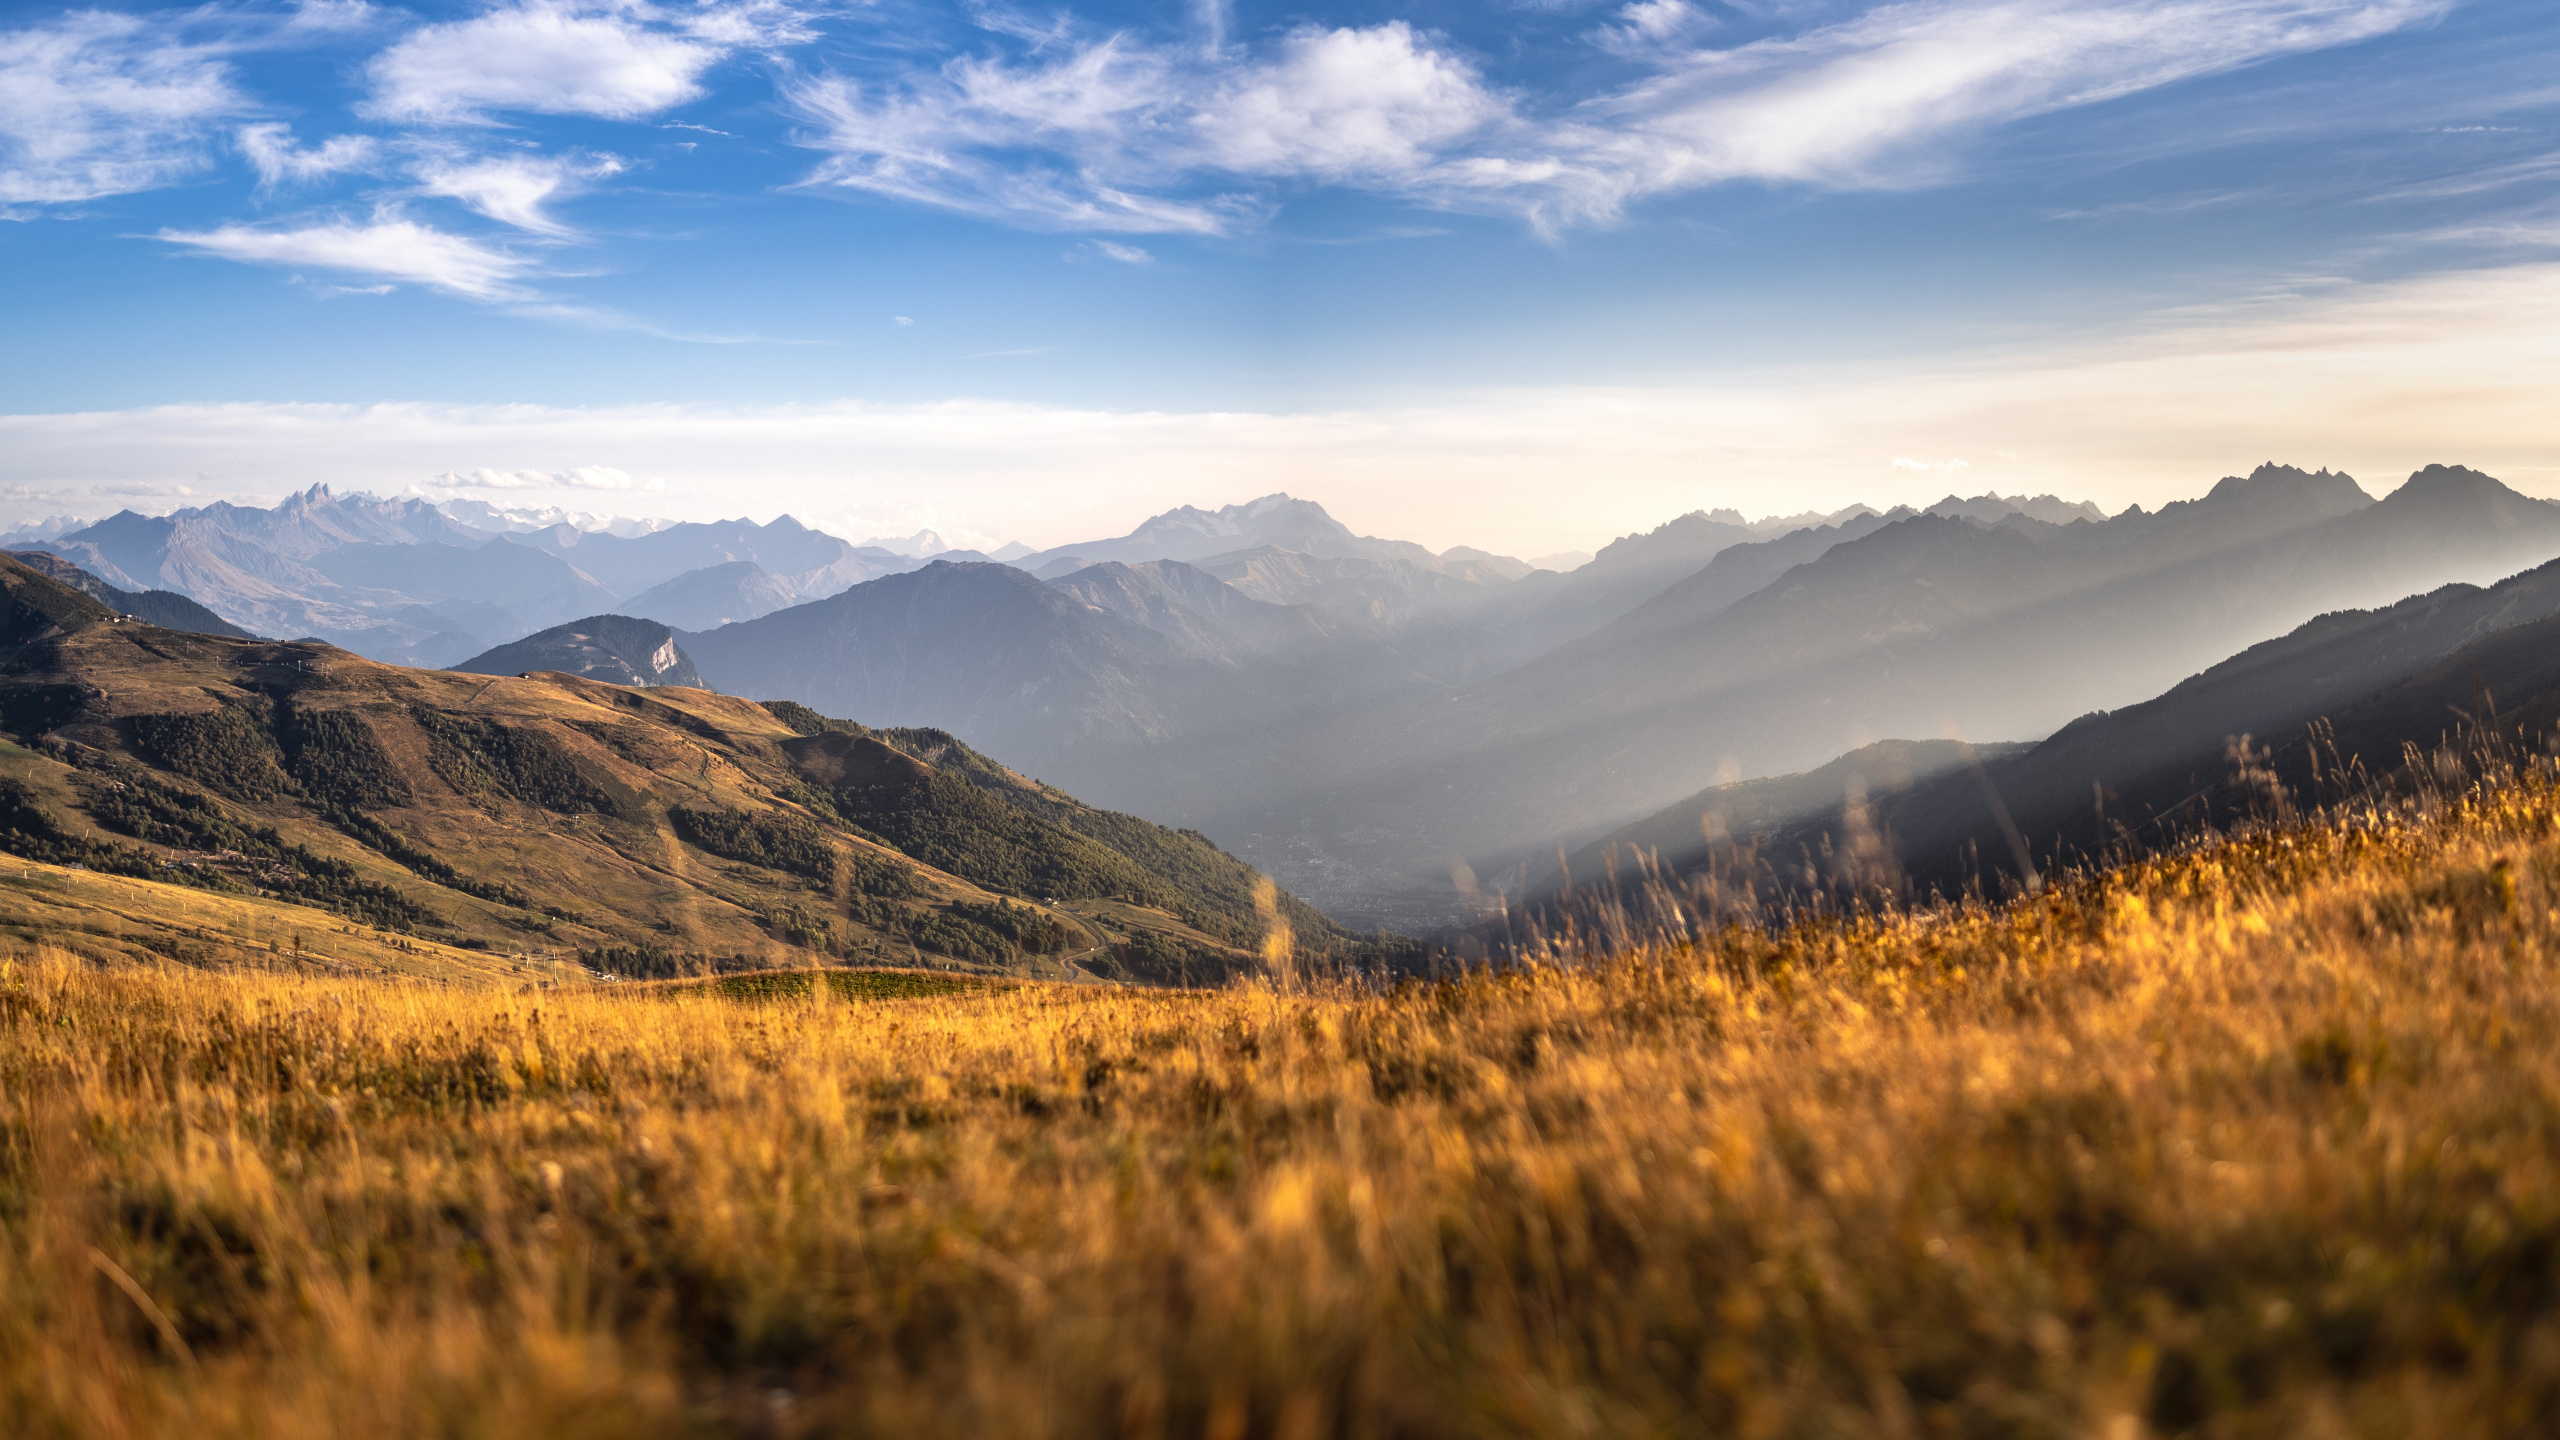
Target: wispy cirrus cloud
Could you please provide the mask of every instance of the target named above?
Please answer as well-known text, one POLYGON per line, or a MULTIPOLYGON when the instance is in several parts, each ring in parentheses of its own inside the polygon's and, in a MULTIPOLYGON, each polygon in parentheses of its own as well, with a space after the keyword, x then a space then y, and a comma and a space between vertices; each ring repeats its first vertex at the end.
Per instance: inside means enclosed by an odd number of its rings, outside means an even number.
POLYGON ((481 215, 531 233, 554 239, 571 237, 575 232, 548 212, 550 202, 575 192, 592 180, 619 173, 626 165, 616 156, 502 154, 464 158, 438 157, 418 164, 413 171, 422 193, 456 200, 481 215))
POLYGON ((1951 165, 1953 143, 1993 126, 2313 50, 2353 43, 2435 19, 2448 0, 1941 0, 1884 6, 1805 33, 1727 48, 1700 47, 1665 57, 1656 76, 1577 106, 1533 144, 1505 155, 1456 160, 1440 174, 1457 187, 1518 200, 1547 221, 1605 219, 1636 198, 1739 179, 1844 188, 1889 188, 1939 179, 1951 165))
POLYGON ((203 231, 160 230, 156 238, 203 254, 248 264, 316 270, 368 279, 418 285, 455 297, 485 303, 529 304, 543 298, 521 281, 531 267, 521 256, 384 211, 363 223, 341 220, 296 227, 267 228, 230 224, 203 231))
POLYGON ((205 163, 207 137, 225 120, 249 108, 218 51, 187 43, 135 16, 79 10, 42 24, 0 30, 0 205, 62 205, 153 188, 195 171, 205 163))
POLYGON ((1155 263, 1155 256, 1143 247, 1105 240, 1096 239, 1083 242, 1080 252, 1070 252, 1070 258, 1078 258, 1079 254, 1135 266, 1148 266, 1155 263))
POLYGON ((870 87, 838 75, 787 84, 785 98, 814 129, 804 142, 832 153, 810 183, 861 190, 1059 228, 1146 233, 1225 233, 1267 207, 1243 195, 1177 196, 1169 192, 1198 177, 1310 177, 1397 185, 1434 162, 1440 149, 1503 114, 1505 107, 1471 67, 1401 21, 1365 28, 1304 28, 1290 32, 1268 59, 1229 64, 1224 54, 1112 36, 1018 63, 980 56, 870 87))
POLYGON ((441 472, 427 483, 437 488, 453 490, 529 490, 664 491, 664 480, 642 480, 616 467, 588 464, 559 471, 479 469, 441 472))
POLYGON ((1447 41, 1403 23, 1296 28, 1252 51, 1121 32, 1095 37, 1048 31, 1011 49, 860 79, 834 74, 785 83, 784 99, 809 126, 801 142, 829 153, 808 182, 893 196, 1039 227, 1139 233, 1228 233, 1268 210, 1271 181, 1326 182, 1453 208, 1522 214, 1543 228, 1607 222, 1644 197, 1746 180, 1842 188, 1896 187, 1942 178, 1967 138, 1998 125, 2423 24, 2444 13, 2452 0, 1910 0, 1739 44, 1717 45, 1711 17, 1680 0, 1638 0, 1591 36, 1642 72, 1603 93, 1579 95, 1497 83, 1447 41))

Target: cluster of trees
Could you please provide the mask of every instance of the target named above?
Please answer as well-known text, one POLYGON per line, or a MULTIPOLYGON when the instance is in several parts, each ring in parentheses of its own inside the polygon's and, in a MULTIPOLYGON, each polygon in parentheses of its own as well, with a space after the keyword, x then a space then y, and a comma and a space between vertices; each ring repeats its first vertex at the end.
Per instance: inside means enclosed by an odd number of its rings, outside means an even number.
POLYGON ((223 795, 238 800, 261 801, 297 791, 300 787, 284 769, 267 708, 262 704, 226 706, 207 712, 132 716, 128 723, 136 748, 168 769, 223 795))
POLYGON ((166 866, 151 851, 82 834, 18 780, 0 780, 0 848, 28 859, 233 893, 260 892, 353 918, 379 929, 406 931, 445 923, 435 912, 392 887, 365 879, 349 864, 285 841, 273 827, 242 824, 211 799, 157 781, 139 770, 123 769, 88 784, 83 799, 99 824, 148 843, 184 850, 237 853, 256 872, 253 883, 206 864, 166 866))
POLYGON ((796 875, 825 886, 834 880, 837 850, 822 830, 804 817, 780 812, 756 812, 673 805, 667 813, 680 838, 707 852, 734 861, 796 875))
MULTIPOLYGON (((422 877, 463 894, 530 911, 534 900, 517 886, 470 877, 366 812, 410 803, 415 795, 363 718, 352 711, 288 708, 280 716, 265 702, 252 700, 198 713, 139 715, 128 722, 137 750, 174 772, 234 800, 263 801, 294 794, 306 798, 338 829, 422 877)), ((483 722, 459 721, 429 731, 452 771, 532 803, 567 798, 575 808, 589 808, 602 791, 566 756, 541 736, 483 722)), ((152 843, 198 849, 256 849, 238 835, 221 835, 213 842, 176 838, 188 825, 203 829, 210 801, 170 787, 131 780, 95 791, 86 800, 99 822, 152 843), (177 825, 160 813, 174 809, 191 813, 177 825)))
POLYGON ((643 943, 635 945, 611 945, 580 950, 580 962, 590 970, 629 979, 666 979, 700 975, 729 974, 764 968, 742 955, 718 956, 643 943))
POLYGON ((1000 937, 1014 949, 1031 954, 1052 954, 1071 948, 1075 933, 1054 918, 1034 908, 1000 898, 990 904, 954 901, 946 908, 949 917, 1000 937))
POLYGON ((529 911, 536 909, 536 901, 522 889, 511 884, 481 880, 465 874, 374 817, 352 809, 330 808, 323 812, 331 822, 352 837, 422 877, 463 894, 529 911))
POLYGON ((407 806, 415 796, 363 718, 348 710, 311 711, 296 705, 287 711, 282 731, 288 770, 308 794, 327 806, 344 812, 407 806))
POLYGON ((429 764, 458 793, 478 797, 494 794, 559 814, 593 813, 613 818, 632 818, 645 810, 640 795, 605 773, 583 764, 539 730, 485 719, 449 715, 421 706, 411 708, 412 717, 429 738, 429 764))
POLYGON ((1215 987, 1256 968, 1255 961, 1154 932, 1140 931, 1113 947, 1109 957, 1090 967, 1113 978, 1153 984, 1215 987))

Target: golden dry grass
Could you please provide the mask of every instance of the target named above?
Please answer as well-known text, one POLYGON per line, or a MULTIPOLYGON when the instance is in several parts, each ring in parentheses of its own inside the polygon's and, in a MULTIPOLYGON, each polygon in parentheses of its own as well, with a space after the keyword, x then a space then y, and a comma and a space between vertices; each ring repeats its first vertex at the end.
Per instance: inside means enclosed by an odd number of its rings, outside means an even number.
POLYGON ((1161 992, 1032 986, 921 998, 738 1001, 707 992, 513 995, 362 981, 90 967, 35 953, 0 975, 0 1409, 19 1436, 1127 1435, 1131 1436, 2532 1435, 2560 1425, 2560 793, 2532 778, 2419 811, 2338 819, 2129 868, 2007 908, 1854 921, 1404 990, 1161 992))

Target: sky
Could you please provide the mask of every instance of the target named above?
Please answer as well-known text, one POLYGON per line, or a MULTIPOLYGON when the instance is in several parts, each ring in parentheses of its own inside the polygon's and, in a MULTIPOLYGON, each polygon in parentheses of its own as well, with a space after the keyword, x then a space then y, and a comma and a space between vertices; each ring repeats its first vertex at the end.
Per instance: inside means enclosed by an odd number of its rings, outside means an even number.
POLYGON ((44 6, 10 1, 0 24, 0 522, 276 497, 309 484, 673 518, 790 513, 854 538, 930 527, 961 543, 1054 545, 1123 531, 1151 512, 1288 490, 1372 533, 1530 555, 1584 548, 1697 507, 1783 513, 1997 491, 2156 506, 2267 460, 2349 469, 2378 494, 2426 462, 2472 463, 2533 494, 2560 489, 2560 15, 2546 0, 1607 0, 1491 0, 1287 8, 1208 0, 1068 6, 724 0, 44 6))

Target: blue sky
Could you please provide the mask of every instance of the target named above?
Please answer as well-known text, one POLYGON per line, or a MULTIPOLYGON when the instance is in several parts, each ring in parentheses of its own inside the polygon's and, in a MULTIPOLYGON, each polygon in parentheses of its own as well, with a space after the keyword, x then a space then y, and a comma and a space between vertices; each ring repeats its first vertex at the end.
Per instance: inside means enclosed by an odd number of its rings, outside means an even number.
POLYGON ((2152 504, 2269 457, 2360 467, 2378 489, 2425 459, 2467 459, 2560 494, 2549 391, 2560 139, 2560 15, 2521 0, 1940 0, 1890 5, 1682 0, 1349 6, 677 3, 8 5, 0 22, 0 504, 10 518, 271 495, 311 479, 647 513, 796 512, 830 525, 1063 541, 1165 506, 1291 488, 1379 531, 1522 550, 1581 544, 1703 504, 1767 511, 2005 486, 2152 504))

